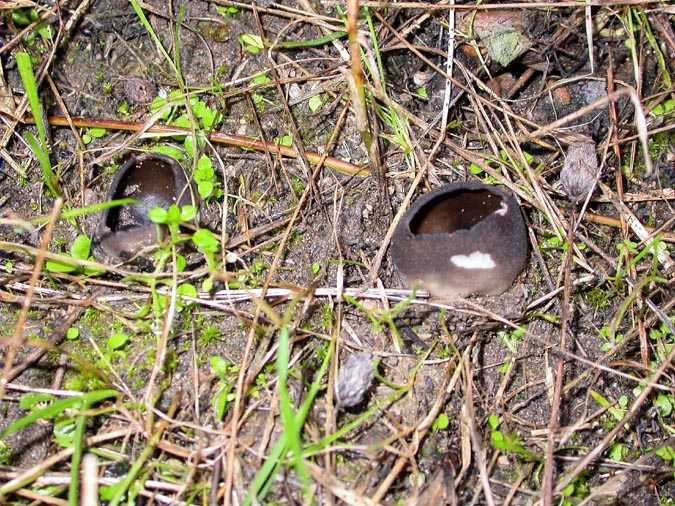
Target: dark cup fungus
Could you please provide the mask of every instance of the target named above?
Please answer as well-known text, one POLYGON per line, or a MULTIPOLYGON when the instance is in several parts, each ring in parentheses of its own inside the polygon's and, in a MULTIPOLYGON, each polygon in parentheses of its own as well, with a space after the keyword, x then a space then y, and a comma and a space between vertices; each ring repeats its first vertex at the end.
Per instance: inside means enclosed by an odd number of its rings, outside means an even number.
POLYGON ((112 182, 106 200, 131 198, 136 201, 133 205, 117 206, 103 211, 93 242, 93 252, 100 260, 115 262, 130 260, 144 248, 157 244, 164 234, 163 228, 152 222, 148 216, 150 209, 157 207, 168 209, 173 203, 180 206, 194 205, 193 191, 180 164, 170 157, 153 154, 146 154, 131 157, 121 166, 112 182))
POLYGON ((394 233, 391 244, 393 262, 410 285, 427 289, 433 296, 448 299, 470 295, 496 295, 508 289, 526 263, 528 249, 525 224, 518 203, 512 194, 499 188, 478 183, 457 183, 447 185, 418 199, 402 218, 394 233))

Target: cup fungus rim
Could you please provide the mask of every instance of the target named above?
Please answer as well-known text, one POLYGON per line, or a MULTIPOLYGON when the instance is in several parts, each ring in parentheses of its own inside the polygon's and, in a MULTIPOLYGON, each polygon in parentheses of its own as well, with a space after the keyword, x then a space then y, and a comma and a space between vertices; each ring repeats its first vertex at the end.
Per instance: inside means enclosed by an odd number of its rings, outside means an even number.
MULTIPOLYGON (((491 217, 496 213, 494 211, 486 216, 469 228, 459 228, 453 231, 449 232, 415 233, 411 230, 411 224, 418 212, 437 197, 459 191, 488 191, 497 195, 504 201, 515 200, 513 194, 495 185, 491 185, 478 182, 468 181, 466 182, 455 182, 446 184, 439 188, 430 192, 426 193, 415 200, 406 213, 405 220, 405 232, 408 239, 427 241, 436 241, 450 237, 463 237, 469 234, 479 233, 482 228, 491 226, 486 220, 491 217)), ((511 211, 509 208, 504 215, 508 215, 511 211)), ((519 205, 517 211, 520 212, 519 205)))
MULTIPOLYGON (((149 159, 165 163, 170 166, 170 170, 173 177, 174 199, 177 206, 192 205, 198 210, 199 204, 192 181, 182 163, 171 157, 160 153, 144 152, 138 153, 132 152, 128 158, 122 163, 110 182, 105 198, 106 203, 113 200, 120 189, 120 184, 129 171, 134 169, 139 163, 149 159), (179 189, 181 185, 185 186, 179 189), (190 202, 181 202, 185 200, 190 202)), ((139 222, 121 226, 114 223, 110 223, 112 207, 108 207, 100 213, 93 237, 93 250, 102 252, 104 257, 116 257, 116 254, 112 254, 101 244, 106 240, 111 239, 119 233, 131 231, 135 229, 145 229, 149 231, 154 227, 156 235, 160 225, 150 222, 145 223, 139 222)))

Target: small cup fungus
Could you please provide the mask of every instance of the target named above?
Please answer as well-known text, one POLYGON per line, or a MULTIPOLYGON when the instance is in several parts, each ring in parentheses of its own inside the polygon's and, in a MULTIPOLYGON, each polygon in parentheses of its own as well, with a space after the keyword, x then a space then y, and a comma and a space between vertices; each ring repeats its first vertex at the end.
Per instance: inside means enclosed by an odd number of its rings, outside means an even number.
POLYGON ((424 195, 415 202, 402 218, 394 233, 391 244, 392 261, 410 285, 427 289, 431 295, 444 299, 451 299, 472 294, 483 295, 496 295, 508 289, 525 265, 528 251, 526 229, 520 207, 512 194, 494 186, 471 182, 450 184, 424 195))
POLYGON ((150 209, 157 207, 168 209, 173 203, 182 206, 194 204, 192 189, 188 182, 183 169, 178 162, 167 156, 151 154, 130 157, 120 168, 112 182, 107 196, 108 200, 131 198, 135 200, 134 204, 111 208, 103 211, 95 236, 93 251, 100 259, 115 262, 129 260, 144 248, 156 244, 163 234, 163 229, 151 221, 148 216, 150 209))

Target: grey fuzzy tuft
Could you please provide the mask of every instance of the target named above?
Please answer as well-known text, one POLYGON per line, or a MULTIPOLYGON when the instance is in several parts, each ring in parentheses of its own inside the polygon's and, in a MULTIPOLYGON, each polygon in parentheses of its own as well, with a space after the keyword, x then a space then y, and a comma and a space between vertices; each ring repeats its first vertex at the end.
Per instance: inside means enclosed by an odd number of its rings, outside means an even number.
POLYGON ((338 407, 348 408, 357 405, 362 401, 374 378, 374 371, 371 353, 359 352, 349 356, 343 364, 338 374, 337 381, 335 385, 335 393, 338 407))
POLYGON ((595 143, 589 139, 588 141, 571 144, 567 151, 564 164, 560 174, 560 178, 564 191, 572 202, 577 203, 584 200, 588 194, 594 187, 598 171, 598 163, 595 150, 595 143))

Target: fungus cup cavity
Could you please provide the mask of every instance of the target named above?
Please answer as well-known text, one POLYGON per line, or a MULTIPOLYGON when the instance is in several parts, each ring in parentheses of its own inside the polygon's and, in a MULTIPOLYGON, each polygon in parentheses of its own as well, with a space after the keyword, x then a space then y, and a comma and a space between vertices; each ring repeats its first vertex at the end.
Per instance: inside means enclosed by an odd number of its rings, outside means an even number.
POLYGON ((526 264, 528 247, 525 225, 520 207, 512 194, 497 187, 476 183, 453 183, 427 194, 415 201, 399 223, 392 238, 391 249, 393 262, 409 285, 427 289, 433 296, 447 300, 468 295, 497 295, 508 289, 526 264))
POLYGON ((153 154, 145 154, 131 157, 121 166, 111 184, 107 196, 108 200, 131 198, 135 200, 135 204, 116 207, 105 210, 101 215, 93 243, 93 252, 100 260, 114 262, 127 261, 138 255, 143 249, 157 244, 165 234, 164 228, 152 222, 148 215, 150 210, 157 207, 168 209, 173 203, 180 206, 195 205, 194 192, 186 177, 184 170, 180 164, 170 157, 153 154))

